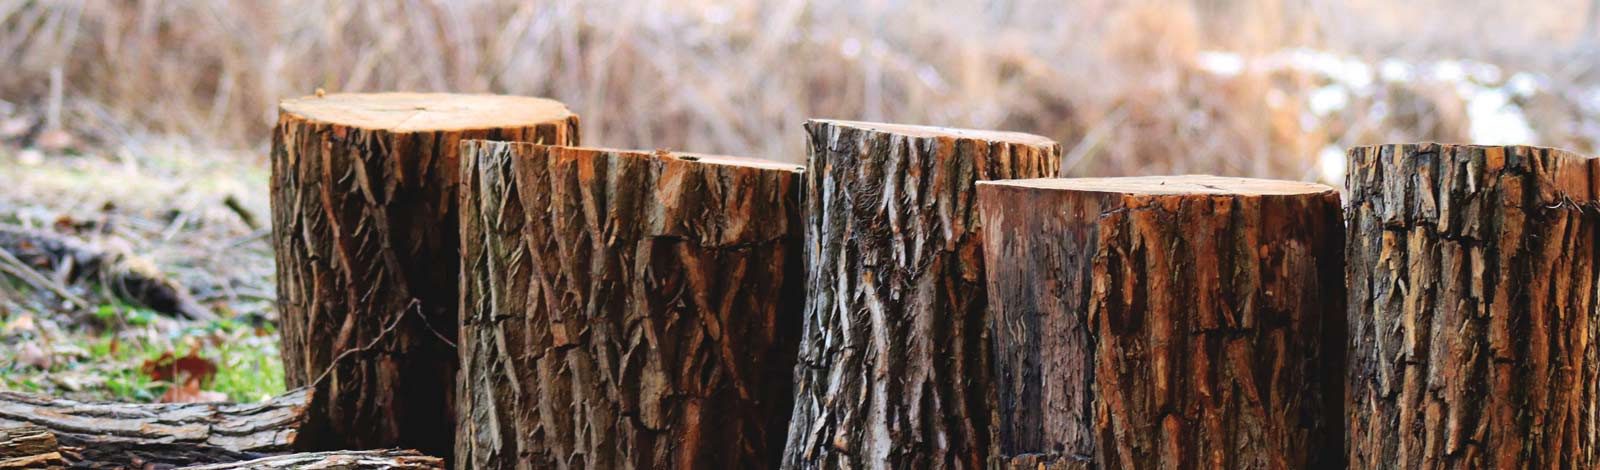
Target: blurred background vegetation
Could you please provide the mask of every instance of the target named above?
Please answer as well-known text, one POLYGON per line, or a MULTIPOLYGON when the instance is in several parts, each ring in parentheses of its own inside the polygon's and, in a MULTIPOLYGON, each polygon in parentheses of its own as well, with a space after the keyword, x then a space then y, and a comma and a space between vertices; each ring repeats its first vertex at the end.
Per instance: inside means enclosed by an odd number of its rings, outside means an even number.
POLYGON ((277 100, 315 92, 399 90, 503 93, 546 96, 563 101, 583 117, 584 143, 614 147, 661 148, 800 161, 804 149, 798 125, 811 116, 1012 130, 1041 134, 1062 142, 1071 175, 1207 173, 1341 183, 1343 148, 1358 144, 1421 140, 1548 145, 1592 154, 1600 137, 1600 25, 1600 1, 1376 0, 997 1, 821 0, 592 0, 578 1, 416 0, 361 2, 330 0, 0 1, 0 194, 0 223, 49 230, 150 261, 224 318, 202 323, 143 313, 87 285, 66 285, 98 304, 80 307, 16 281, 0 284, 0 345, 17 354, 0 354, 0 385, 61 393, 154 399, 170 385, 133 377, 133 386, 113 385, 116 377, 166 353, 206 355, 224 370, 204 385, 243 400, 282 387, 275 362, 265 156, 277 100), (112 344, 137 346, 134 353, 110 353, 112 344), (219 334, 231 348, 205 346, 219 334))

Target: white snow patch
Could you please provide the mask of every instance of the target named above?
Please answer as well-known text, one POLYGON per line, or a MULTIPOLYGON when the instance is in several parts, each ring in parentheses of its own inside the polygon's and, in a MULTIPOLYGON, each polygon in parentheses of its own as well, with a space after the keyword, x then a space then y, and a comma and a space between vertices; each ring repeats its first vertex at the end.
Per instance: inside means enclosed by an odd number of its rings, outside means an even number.
POLYGON ((1346 170, 1346 152, 1333 144, 1323 148, 1318 155, 1318 167, 1322 181, 1335 186, 1343 186, 1346 170))
POLYGON ((1213 74, 1228 77, 1236 76, 1242 73, 1245 67, 1245 60, 1237 53, 1221 51, 1202 51, 1197 54, 1196 60, 1199 67, 1213 74))
POLYGON ((1468 97, 1468 110, 1471 137, 1475 143, 1493 145, 1535 144, 1536 136, 1521 109, 1510 102, 1508 94, 1504 91, 1499 89, 1480 88, 1468 97))
POLYGON ((1311 111, 1317 116, 1322 117, 1344 109, 1348 106, 1350 99, 1348 91, 1344 87, 1337 84, 1331 84, 1314 90, 1310 95, 1308 103, 1311 111))

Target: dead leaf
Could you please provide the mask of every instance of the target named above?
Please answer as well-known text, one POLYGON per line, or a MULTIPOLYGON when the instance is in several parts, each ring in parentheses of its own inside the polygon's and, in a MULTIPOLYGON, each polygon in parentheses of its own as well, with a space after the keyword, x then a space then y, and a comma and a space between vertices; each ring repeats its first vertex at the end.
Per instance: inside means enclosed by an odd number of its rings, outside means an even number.
POLYGON ((214 362, 199 356, 194 352, 182 357, 176 357, 171 351, 165 353, 159 358, 145 361, 141 368, 142 372, 153 380, 176 382, 193 380, 199 382, 208 382, 217 373, 218 368, 214 362))
POLYGON ((176 384, 168 389, 158 400, 163 403, 193 403, 227 401, 227 395, 219 392, 201 390, 200 380, 191 378, 180 384, 176 384))

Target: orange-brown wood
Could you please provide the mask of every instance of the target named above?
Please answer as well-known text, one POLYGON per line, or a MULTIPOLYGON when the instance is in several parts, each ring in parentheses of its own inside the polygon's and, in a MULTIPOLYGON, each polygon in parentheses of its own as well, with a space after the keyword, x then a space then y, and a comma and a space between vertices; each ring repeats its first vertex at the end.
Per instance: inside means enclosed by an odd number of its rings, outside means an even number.
POLYGON ((1330 187, 1307 183, 1204 176, 1016 180, 978 183, 989 298, 989 331, 995 353, 998 429, 996 465, 1003 468, 1118 469, 1175 468, 1341 468, 1344 328, 1343 240, 1338 193, 1330 187))

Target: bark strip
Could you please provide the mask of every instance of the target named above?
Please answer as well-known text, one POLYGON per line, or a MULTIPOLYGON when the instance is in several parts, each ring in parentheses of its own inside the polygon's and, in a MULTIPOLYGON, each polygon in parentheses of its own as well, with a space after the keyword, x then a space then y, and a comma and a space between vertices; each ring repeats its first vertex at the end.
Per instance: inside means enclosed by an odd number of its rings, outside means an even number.
POLYGON ((384 450, 350 451, 334 451, 286 454, 239 462, 184 467, 180 470, 230 470, 319 469, 356 470, 443 470, 445 467, 441 458, 425 456, 415 451, 389 449, 384 450))
POLYGON ((0 470, 41 469, 55 470, 65 468, 66 463, 62 456, 55 436, 45 429, 35 425, 0 427, 0 470))

